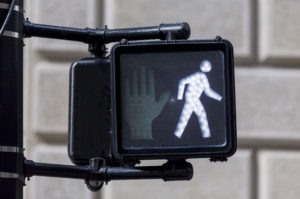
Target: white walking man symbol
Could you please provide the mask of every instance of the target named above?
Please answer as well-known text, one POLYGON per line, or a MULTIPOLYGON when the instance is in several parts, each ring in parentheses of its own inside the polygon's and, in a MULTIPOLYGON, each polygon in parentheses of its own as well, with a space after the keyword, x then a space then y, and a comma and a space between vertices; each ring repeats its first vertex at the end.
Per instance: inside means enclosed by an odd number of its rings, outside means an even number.
POLYGON ((185 103, 178 122, 176 129, 174 133, 180 139, 182 135, 193 112, 197 115, 200 126, 202 133, 202 137, 207 138, 211 136, 210 129, 208 123, 206 112, 200 100, 200 97, 203 91, 207 96, 216 100, 221 101, 222 97, 217 93, 213 90, 210 87, 207 77, 204 73, 211 71, 212 66, 210 62, 205 60, 200 63, 200 69, 202 72, 199 71, 184 78, 179 81, 178 92, 177 100, 182 100, 184 95, 185 85, 189 85, 188 86, 185 93, 185 103))

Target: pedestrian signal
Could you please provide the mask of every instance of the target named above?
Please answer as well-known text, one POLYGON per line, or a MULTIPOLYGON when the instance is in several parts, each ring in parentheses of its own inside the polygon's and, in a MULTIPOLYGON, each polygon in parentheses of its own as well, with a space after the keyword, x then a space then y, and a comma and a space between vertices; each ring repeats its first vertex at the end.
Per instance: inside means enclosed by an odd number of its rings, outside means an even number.
POLYGON ((118 44, 112 50, 112 103, 113 153, 116 158, 141 159, 159 159, 203 157, 210 157, 214 159, 223 159, 233 154, 236 149, 235 99, 234 82, 233 49, 229 41, 221 40, 161 42, 136 43, 118 44))

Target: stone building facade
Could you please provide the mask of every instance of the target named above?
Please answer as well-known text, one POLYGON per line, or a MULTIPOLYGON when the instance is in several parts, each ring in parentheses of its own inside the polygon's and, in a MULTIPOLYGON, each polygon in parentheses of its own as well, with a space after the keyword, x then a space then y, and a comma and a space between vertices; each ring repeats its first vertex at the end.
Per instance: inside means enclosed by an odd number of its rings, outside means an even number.
MULTIPOLYGON (((233 43, 235 54, 238 142, 237 154, 226 163, 211 163, 207 159, 193 160, 195 175, 190 182, 164 182, 159 180, 143 181, 125 181, 111 182, 98 193, 90 192, 82 180, 34 177, 26 184, 25 193, 27 199, 59 199, 64 198, 83 199, 152 198, 185 198, 196 199, 200 198, 221 199, 278 199, 283 198, 298 199, 300 194, 300 91, 300 43, 299 39, 300 31, 300 0, 290 0, 286 1, 276 0, 191 0, 187 1, 177 0, 60 0, 26 0, 25 5, 25 14, 32 22, 83 28, 88 27, 100 27, 119 28, 157 25, 161 23, 179 22, 186 21, 191 25, 191 39, 207 39, 220 35, 233 43)), ((68 70, 73 61, 88 56, 87 45, 72 42, 34 38, 25 40, 24 99, 25 106, 24 119, 26 157, 35 161, 71 164, 67 155, 68 84, 68 70)))

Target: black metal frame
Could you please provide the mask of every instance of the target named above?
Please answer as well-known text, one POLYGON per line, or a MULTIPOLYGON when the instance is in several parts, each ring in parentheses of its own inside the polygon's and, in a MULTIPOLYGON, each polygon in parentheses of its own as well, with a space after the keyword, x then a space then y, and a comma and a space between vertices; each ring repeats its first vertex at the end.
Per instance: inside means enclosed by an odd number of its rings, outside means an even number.
MULTIPOLYGON (((103 181, 107 181, 119 179, 155 179, 159 178, 166 181, 171 180, 191 180, 193 173, 193 169, 191 164, 184 161, 168 161, 164 166, 146 167, 107 167, 104 159, 94 159, 90 164, 90 166, 74 166, 50 164, 39 163, 35 163, 31 161, 25 160, 24 165, 24 173, 25 177, 29 177, 36 175, 55 177, 61 177, 85 179, 90 189, 94 191, 98 190, 102 187, 103 181)), ((35 24, 28 21, 24 21, 24 37, 33 37, 31 36, 68 40, 85 42, 89 44, 89 51, 95 56, 105 58, 106 51, 105 44, 122 40, 166 39, 187 39, 190 34, 190 29, 188 23, 166 24, 162 24, 158 26, 141 28, 119 29, 114 30, 104 29, 81 29, 35 24)))
MULTIPOLYGON (((0 191, 0 198, 23 198, 23 192, 24 178, 33 176, 34 175, 41 176, 85 179, 90 189, 95 191, 100 189, 104 181, 123 179, 162 179, 166 181, 171 180, 191 180, 193 173, 193 169, 191 164, 184 161, 170 161, 161 166, 145 167, 107 167, 104 159, 96 159, 92 160, 90 166, 84 167, 52 164, 38 163, 24 159, 23 150, 23 44, 22 39, 28 37, 39 37, 77 41, 84 42, 89 44, 89 50, 94 56, 101 57, 105 57, 106 51, 105 44, 112 42, 123 40, 169 39, 187 39, 190 34, 190 29, 188 23, 168 24, 162 24, 158 26, 140 28, 120 29, 111 30, 107 29, 80 29, 38 24, 34 24, 28 21, 24 21, 23 12, 23 0, 17 0, 17 9, 19 12, 14 13, 12 18, 8 24, 7 29, 14 32, 16 34, 6 34, 0 41, 0 131, 0 172, 8 174, 5 176, 0 176, 0 188, 6 191, 0 191)), ((8 5, 12 0, 0 0, 8 5)), ((0 21, 4 20, 4 16, 0 15, 0 21)))

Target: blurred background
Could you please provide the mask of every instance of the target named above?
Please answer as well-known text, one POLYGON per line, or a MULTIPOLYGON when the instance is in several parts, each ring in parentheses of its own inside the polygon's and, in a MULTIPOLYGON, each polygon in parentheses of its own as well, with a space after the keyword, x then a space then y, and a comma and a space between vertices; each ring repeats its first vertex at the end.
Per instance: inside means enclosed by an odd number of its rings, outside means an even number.
MULTIPOLYGON (((211 39, 219 35, 231 41, 234 45, 235 55, 238 144, 237 153, 225 163, 212 163, 205 159, 191 161, 194 165, 194 178, 188 182, 164 182, 160 180, 146 181, 125 181, 111 182, 98 193, 91 193, 82 180, 75 180, 35 177, 28 182, 24 192, 27 199, 60 199, 65 198, 80 199, 84 198, 88 199, 153 198, 175 198, 197 199, 201 198, 220 199, 275 199, 279 198, 298 199, 300 195, 300 71, 300 19, 300 0, 191 0, 187 1, 177 0, 58 0, 27 0, 25 7, 25 14, 32 22, 65 26, 103 28, 105 24, 110 28, 120 28, 157 25, 161 23, 188 22, 191 27, 191 39, 211 39)), ((87 46, 81 43, 33 38, 25 40, 25 74, 24 101, 25 105, 24 120, 26 157, 37 161, 70 164, 67 153, 68 89, 68 70, 73 61, 89 56, 87 52, 87 46)))

